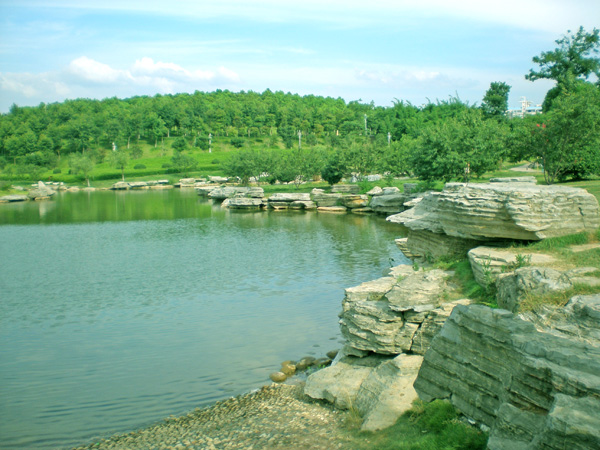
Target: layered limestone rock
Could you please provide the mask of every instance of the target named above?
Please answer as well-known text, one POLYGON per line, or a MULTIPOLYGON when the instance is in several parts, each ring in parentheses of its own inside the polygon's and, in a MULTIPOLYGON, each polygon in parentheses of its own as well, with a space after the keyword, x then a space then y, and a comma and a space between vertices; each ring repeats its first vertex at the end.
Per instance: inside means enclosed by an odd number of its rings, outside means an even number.
MULTIPOLYGON (((533 324, 518 318, 508 311, 478 305, 456 306, 435 338, 425 356, 414 387, 422 400, 429 401, 436 399, 449 399, 456 408, 469 418, 485 425, 491 429, 488 448, 492 450, 534 449, 543 448, 562 449, 566 448, 589 449, 600 448, 600 348, 597 341, 589 343, 537 331, 533 324)), ((589 301, 584 300, 574 307, 570 323, 577 323, 576 312, 586 311, 586 320, 598 323, 597 299, 588 307, 589 301)), ((579 322, 579 328, 586 328, 579 322)))
POLYGON ((422 356, 402 354, 392 358, 374 354, 363 357, 344 355, 333 365, 312 374, 307 379, 304 392, 312 398, 325 400, 342 409, 355 408, 363 418, 361 429, 372 431, 382 429, 393 425, 400 415, 410 408, 412 403, 417 397, 413 385, 422 361, 422 356))
POLYGON ((415 272, 411 266, 397 266, 390 270, 390 275, 347 289, 342 306, 340 325, 346 344, 332 365, 309 376, 305 388, 305 393, 313 398, 324 399, 341 408, 355 407, 363 419, 362 430, 378 430, 392 425, 402 413, 409 409, 416 395, 413 385, 424 354, 433 338, 455 306, 469 304, 469 299, 443 303, 443 294, 448 291, 447 280, 451 273, 437 270, 415 272))
POLYGON ((533 311, 519 314, 518 317, 531 322, 535 325, 537 330, 587 343, 596 343, 597 346, 600 341, 600 294, 574 296, 564 307, 558 306, 546 305, 533 311))
POLYGON ((417 258, 436 259, 443 256, 458 257, 462 257, 472 248, 480 243, 480 241, 460 238, 439 233, 435 233, 425 230, 409 230, 405 245, 407 250, 404 254, 409 258, 417 258))
POLYGON ((340 200, 343 194, 339 193, 335 193, 329 194, 325 193, 322 189, 314 189, 311 193, 312 200, 316 203, 318 207, 327 207, 338 206, 340 200))
POLYGON ((147 182, 141 181, 137 181, 135 182, 129 182, 129 189, 136 189, 140 190, 149 189, 149 186, 147 182))
POLYGON ((350 209, 363 208, 367 206, 369 202, 369 199, 367 195, 346 195, 342 196, 340 200, 342 205, 350 209))
POLYGON ((339 206, 323 207, 320 206, 316 209, 320 212, 339 213, 343 213, 343 214, 347 213, 348 209, 347 208, 343 206, 339 206))
POLYGON ((201 185, 203 186, 199 186, 195 187, 197 194, 201 196, 208 196, 211 192, 221 188, 221 186, 211 185, 201 185))
MULTIPOLYGON (((208 197, 214 200, 221 201, 228 198, 232 198, 238 196, 247 196, 249 189, 248 187, 234 186, 226 186, 222 187, 219 187, 215 189, 211 189, 209 193, 208 192, 208 197)), ((199 192, 197 188, 198 193, 199 192)))
POLYGON ((12 195, 8 195, 0 197, 0 203, 4 203, 19 202, 28 200, 28 199, 27 195, 21 195, 16 194, 12 195))
POLYGON ((372 371, 381 363, 391 358, 380 355, 370 355, 365 357, 343 356, 329 367, 320 370, 312 374, 307 378, 304 393, 314 399, 322 399, 327 401, 342 409, 348 409, 354 406, 356 402, 356 397, 362 384, 372 371))
POLYGON ((502 238, 517 240, 537 240, 581 232, 593 231, 600 226, 600 213, 597 199, 583 189, 563 186, 538 186, 528 183, 498 183, 476 184, 448 183, 442 192, 431 192, 413 208, 388 218, 390 222, 400 223, 412 230, 426 230, 434 233, 474 240, 486 240, 502 238))
POLYGON ((125 190, 129 189, 129 183, 127 182, 121 181, 113 184, 110 189, 115 190, 125 190))
POLYGON ((483 246, 471 249, 468 253, 468 257, 475 279, 481 286, 485 287, 490 283, 494 283, 500 274, 516 269, 521 265, 540 265, 549 264, 555 262, 555 258, 549 255, 538 253, 527 252, 522 249, 506 249, 487 247, 483 246))
POLYGON ((360 385, 356 394, 355 405, 359 413, 364 419, 360 430, 373 431, 386 428, 394 424, 400 415, 412 407, 412 402, 418 398, 413 386, 422 362, 422 356, 402 354, 392 359, 382 363, 372 370, 360 385))
POLYGON ((268 199, 269 202, 283 202, 304 201, 311 201, 310 194, 306 193, 276 193, 271 196, 268 199))
POLYGON ((594 267, 581 267, 563 271, 547 267, 529 266, 520 268, 509 274, 500 275, 496 284, 498 291, 497 296, 498 306, 513 312, 517 312, 521 303, 529 296, 539 296, 554 292, 564 292, 576 285, 600 286, 599 270, 594 267))
POLYGON ((258 210, 265 206, 262 198, 236 197, 227 199, 227 207, 231 209, 250 210, 258 210))
POLYGON ((404 206, 405 202, 409 201, 412 197, 406 194, 398 192, 390 193, 386 193, 386 189, 384 189, 382 195, 373 196, 369 205, 374 212, 381 214, 395 214, 399 212, 405 211, 406 207, 404 206))
POLYGON ((289 206, 290 209, 307 210, 312 210, 317 209, 317 207, 316 203, 312 201, 298 200, 290 203, 289 206))
POLYGON ((331 189, 332 194, 333 193, 353 194, 357 194, 360 192, 360 188, 361 187, 356 184, 353 184, 349 185, 333 185, 331 189))
POLYGON ((412 351, 414 339, 420 326, 427 318, 429 314, 443 303, 443 295, 451 290, 446 281, 452 274, 440 270, 422 271, 416 272, 409 266, 401 266, 395 273, 395 277, 383 277, 346 290, 340 315, 340 328, 348 346, 358 350, 390 355, 412 351))
POLYGON ((55 190, 47 186, 40 180, 35 186, 35 188, 30 190, 27 194, 28 199, 37 200, 46 199, 51 197, 56 194, 55 190))

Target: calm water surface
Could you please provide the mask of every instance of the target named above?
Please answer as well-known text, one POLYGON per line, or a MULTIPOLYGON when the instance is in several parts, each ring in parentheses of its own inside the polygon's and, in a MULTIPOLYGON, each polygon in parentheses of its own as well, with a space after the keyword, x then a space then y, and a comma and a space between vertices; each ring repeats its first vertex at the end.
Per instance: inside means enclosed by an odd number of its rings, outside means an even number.
POLYGON ((51 201, 0 205, 0 448, 66 448, 117 432, 126 432, 152 423, 172 414, 180 414, 223 398, 242 393, 268 382, 268 374, 278 368, 281 361, 312 354, 318 357, 339 346, 338 317, 344 288, 381 276, 390 265, 390 257, 398 264, 406 261, 392 241, 403 232, 378 217, 293 212, 236 213, 200 199, 193 190, 169 191, 66 193, 51 201))

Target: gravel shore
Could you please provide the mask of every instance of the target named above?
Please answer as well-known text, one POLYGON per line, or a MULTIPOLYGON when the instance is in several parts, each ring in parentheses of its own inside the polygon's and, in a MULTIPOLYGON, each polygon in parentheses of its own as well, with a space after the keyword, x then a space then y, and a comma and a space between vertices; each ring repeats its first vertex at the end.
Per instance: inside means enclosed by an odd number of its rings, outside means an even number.
POLYGON ((76 450, 99 449, 188 449, 211 449, 270 449, 346 449, 355 448, 347 426, 350 413, 337 410, 327 404, 312 400, 303 394, 303 385, 279 385, 271 384, 251 393, 221 401, 210 407, 196 410, 185 416, 167 419, 147 428, 122 435, 118 435, 84 446, 76 447, 76 450))

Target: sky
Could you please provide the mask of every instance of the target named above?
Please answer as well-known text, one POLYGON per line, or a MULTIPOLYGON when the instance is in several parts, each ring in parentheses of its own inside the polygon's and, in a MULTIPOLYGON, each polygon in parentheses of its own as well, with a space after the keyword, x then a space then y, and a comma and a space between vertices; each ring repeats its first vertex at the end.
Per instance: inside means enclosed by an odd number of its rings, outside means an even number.
POLYGON ((106 98, 221 90, 262 92, 267 90, 317 95, 388 106, 399 100, 418 105, 456 97, 470 104, 480 104, 491 82, 500 81, 510 85, 509 107, 518 107, 522 96, 538 105, 554 83, 546 80, 531 82, 523 78, 534 65, 532 57, 556 47, 555 40, 582 26, 588 31, 600 27, 600 0, 367 0, 160 0, 0 0, 0 113, 6 113, 12 104, 31 106, 77 98, 106 98))

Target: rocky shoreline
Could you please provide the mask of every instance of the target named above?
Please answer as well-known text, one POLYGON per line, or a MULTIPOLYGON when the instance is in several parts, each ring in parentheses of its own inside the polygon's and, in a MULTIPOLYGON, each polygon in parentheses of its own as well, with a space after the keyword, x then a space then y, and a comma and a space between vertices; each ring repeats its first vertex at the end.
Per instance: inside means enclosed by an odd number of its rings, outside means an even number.
POLYGON ((243 395, 218 402, 207 408, 195 410, 182 417, 172 417, 143 429, 95 441, 89 444, 77 447, 73 450, 106 450, 110 449, 153 450, 211 450, 256 449, 309 449, 322 450, 355 448, 355 438, 347 431, 350 412, 339 410, 328 404, 312 400, 303 393, 303 382, 297 385, 273 384, 243 395))
MULTIPOLYGON (((442 192, 430 192, 416 196, 386 189, 363 196, 352 193, 314 191, 309 194, 275 194, 267 198, 261 189, 224 186, 196 187, 199 195, 205 195, 232 209, 313 209, 325 211, 397 213, 386 220, 408 227, 408 238, 396 240, 400 248, 415 264, 392 268, 388 276, 346 289, 339 318, 345 344, 330 367, 314 372, 300 385, 272 385, 142 430, 102 440, 76 450, 99 448, 205 449, 358 448, 345 423, 353 418, 366 432, 388 428, 418 398, 427 402, 436 399, 448 401, 470 422, 489 432, 488 449, 497 450, 548 448, 596 448, 600 447, 600 270, 596 244, 576 251, 597 252, 587 258, 595 264, 586 268, 577 260, 561 261, 552 256, 526 250, 528 242, 581 233, 596 234, 600 224, 600 209, 597 199, 583 189, 535 185, 535 179, 513 178, 472 185, 449 182, 442 192), (492 308, 461 297, 450 270, 432 268, 430 262, 457 260, 469 261, 474 278, 500 308, 492 308), (529 310, 520 307, 532 298, 584 286, 593 294, 572 296, 566 302, 529 310), (394 198, 392 210, 374 208, 394 198)), ((282 381, 304 363, 286 361, 271 380, 282 381)))

